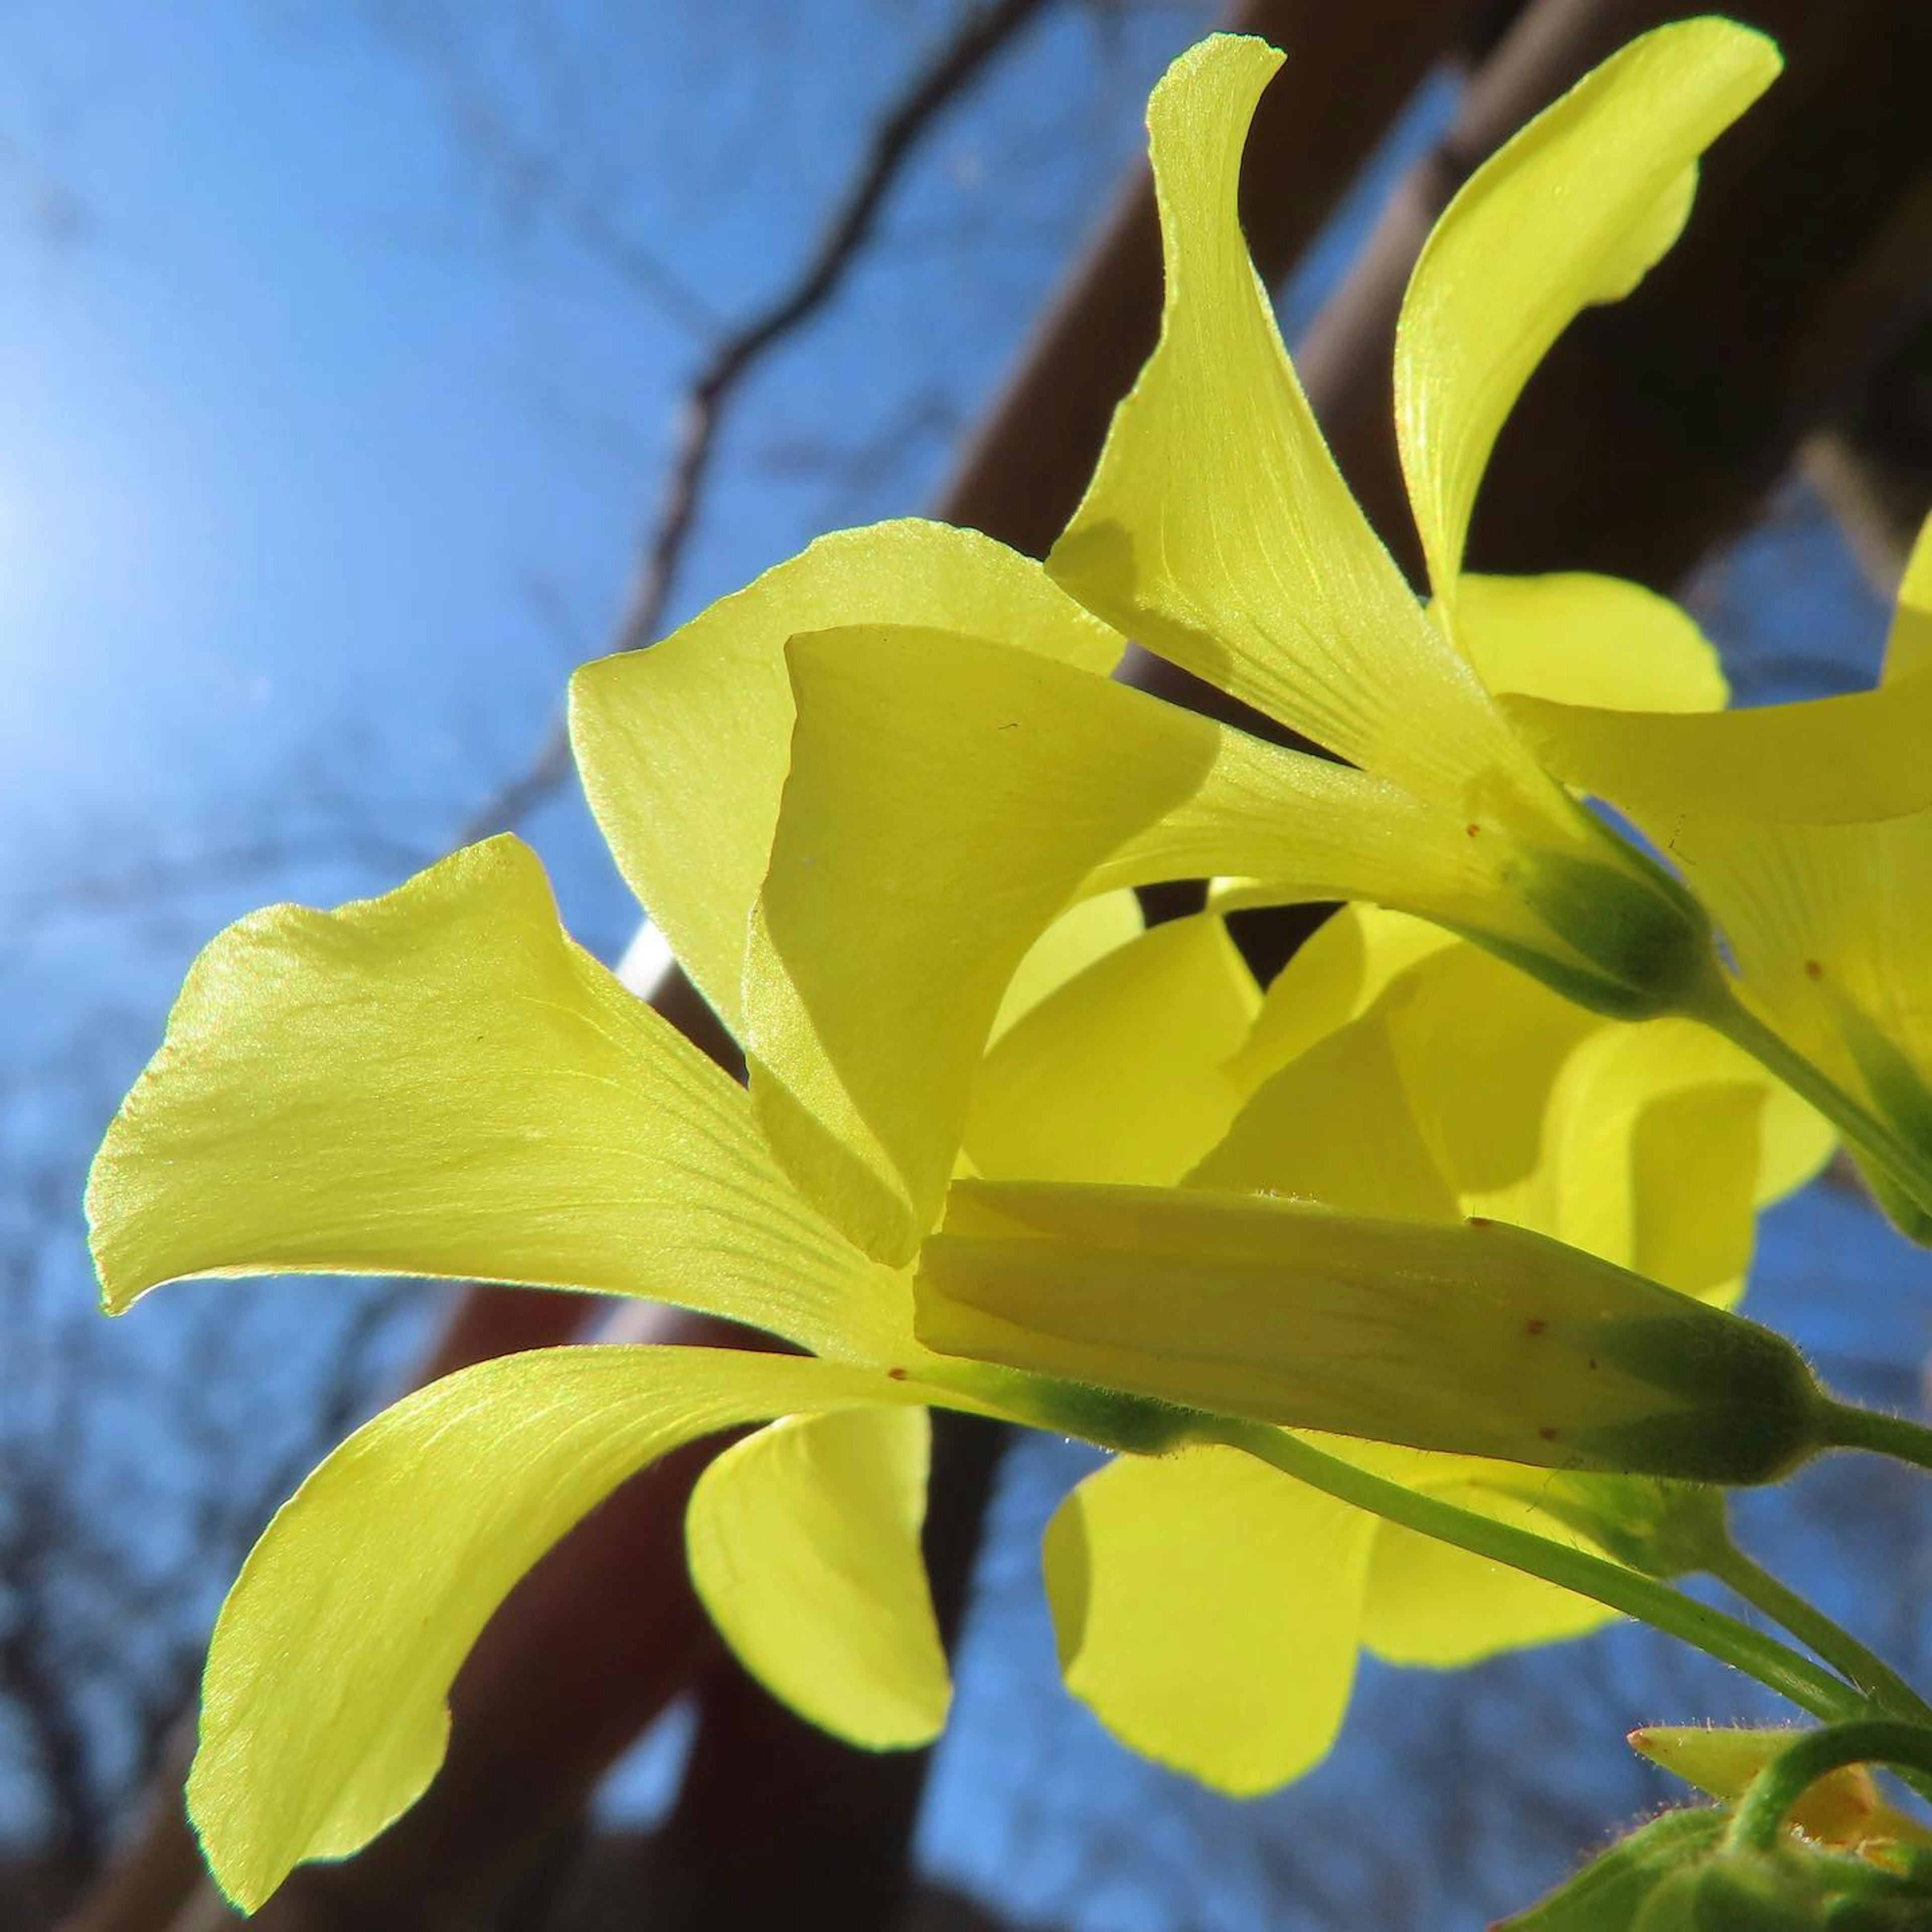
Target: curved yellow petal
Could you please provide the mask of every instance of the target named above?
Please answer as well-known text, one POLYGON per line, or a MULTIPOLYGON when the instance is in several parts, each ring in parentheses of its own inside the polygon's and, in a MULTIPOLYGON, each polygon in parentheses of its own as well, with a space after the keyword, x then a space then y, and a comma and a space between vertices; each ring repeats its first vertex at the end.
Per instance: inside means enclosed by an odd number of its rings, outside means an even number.
POLYGON ((1932 946, 1932 678, 1915 675, 1851 696, 1756 711, 1667 717, 1508 700, 1564 778, 1617 805, 1677 865, 1686 884, 1714 919, 1732 955, 1744 1004, 1774 1037, 1760 1042, 1720 1012, 1715 1020, 1813 1096, 1846 1136, 1896 1221, 1932 1236, 1932 1006, 1925 993, 1924 962, 1932 946), (1837 1088, 1837 1097, 1815 1087, 1805 1062, 1837 1088))
POLYGON ((686 1522, 691 1579, 717 1627, 746 1668, 793 1710, 845 1741, 868 1750, 903 1748, 927 1743, 944 1728, 950 1688, 920 1546, 929 1456, 929 1424, 923 1408, 874 1406, 782 1419, 732 1446, 708 1464, 691 1495, 686 1522))
MULTIPOLYGON (((1823 1120, 1738 1048, 1703 1026, 1681 1020, 1606 1023, 1472 946, 1451 942, 1410 957, 1366 1012, 1345 1019, 1261 1085, 1216 1149, 1190 1177, 1195 1185, 1300 1196, 1360 1214, 1440 1220, 1481 1214, 1533 1229, 1688 1292, 1734 1298, 1750 1251, 1754 1210, 1808 1180, 1829 1156, 1834 1136, 1823 1120)), ((1309 981, 1316 995, 1349 993, 1350 932, 1344 926, 1333 950, 1342 971, 1318 964, 1309 981)))
POLYGON ((1221 1066, 1244 1039, 1260 1001, 1255 983, 1219 918, 1204 914, 1162 925, 1102 958, 1028 1013, 988 1053, 973 1085, 964 1144, 978 1174, 994 1178, 1172 1183, 1226 1132, 1240 1096, 1221 1066))
POLYGON ((1065 906, 1084 894, 1155 879, 1203 875, 1228 858, 1292 882, 1286 890, 1311 898, 1414 892, 1481 905, 1486 888, 1461 829, 1437 829, 1405 794, 1362 773, 1269 746, 1112 682, 995 644, 932 633, 914 640, 857 630, 796 640, 790 647, 798 709, 791 766, 769 875, 753 925, 746 994, 753 1094, 772 1145, 811 1198, 880 1259, 903 1261, 936 1216, 963 1128, 969 1089, 1005 987, 1027 950, 1065 906))
POLYGON ((1565 704, 1533 697, 1508 697, 1503 704, 1550 768, 1569 784, 1615 804, 1637 820, 1664 850, 1675 858, 1674 828, 1678 816, 1709 812, 1807 823, 1840 823, 1898 816, 1932 808, 1932 764, 1923 749, 1932 740, 1932 678, 1914 677, 1844 695, 1756 708, 1676 715, 1565 704))
POLYGON ((922 1400, 913 1384, 814 1360, 757 1353, 674 1348, 562 1348, 492 1360, 415 1392, 366 1425, 324 1462, 274 1519, 249 1558, 218 1618, 204 1680, 199 1748, 188 1785, 189 1809, 218 1882, 244 1911, 258 1908, 298 1862, 352 1852, 416 1800, 442 1761, 448 1728, 446 1696, 459 1664, 502 1597, 551 1544, 628 1475, 686 1442, 772 1415, 922 1400))
POLYGON ((1474 946, 1465 946, 1431 954, 1391 986, 1380 1004, 1420 1130, 1436 1164, 1455 1190, 1461 1211, 1524 1223, 1517 1197, 1534 1183, 1548 1151, 1544 1120, 1554 1085, 1580 1042, 1613 1024, 1575 1006, 1474 946))
POLYGON ((1672 712, 1720 710, 1730 692, 1716 652, 1688 614, 1671 601, 1626 580, 1586 573, 1495 577, 1465 573, 1456 591, 1457 636, 1492 692, 1528 694, 1576 704, 1672 712))
POLYGON ((1472 773, 1516 756, 1480 683, 1422 612, 1336 469, 1281 344, 1270 303, 1252 268, 1237 216, 1241 150, 1257 99, 1283 56, 1259 40, 1220 35, 1178 58, 1154 92, 1147 116, 1166 262, 1166 291, 1159 346, 1115 416, 1088 493, 1048 560, 1048 570, 1073 596, 1144 644, 1360 765, 1436 794, 1456 794, 1472 773))
POLYGON ((1396 422, 1402 460, 1433 588, 1452 608, 1471 512, 1495 438, 1528 377, 1561 332, 1582 308, 1624 296, 1676 238, 1690 210, 1697 157, 1777 76, 1780 58, 1766 37, 1725 20, 1703 18, 1658 28, 1623 47, 1522 130, 1470 177, 1437 222, 1413 270, 1398 323, 1395 367, 1396 422))
POLYGON ((1379 1004, 1374 1012, 1317 1041, 1265 1082, 1250 1096, 1222 1141, 1186 1176, 1190 1186, 1225 1192, 1266 1193, 1318 1202, 1332 1208, 1374 1216, 1453 1221, 1460 1218, 1461 1204, 1421 1131, 1385 1014, 1379 1004))
POLYGON ((1498 1223, 1455 1225, 1371 1218, 1275 1198, 1177 1190, 965 1181, 954 1186, 945 1228, 923 1245, 916 1284, 916 1332, 936 1350, 1215 1414, 1544 1466, 1725 1482, 1773 1480, 1816 1450, 1825 1433, 1825 1407, 1797 1352, 1772 1332, 1538 1235, 1498 1223))
POLYGON ((1839 1121, 1893 1215, 1919 1239, 1932 1234, 1932 985, 1925 964, 1932 956, 1932 808, 1867 824, 1795 824, 1712 817, 1678 820, 1675 835, 1684 876, 1714 913, 1732 949, 1745 1000, 1784 1041, 1859 1100, 1888 1129, 1896 1144, 1891 1152, 1863 1143, 1857 1120, 1839 1121), (1901 1187, 1917 1207, 1910 1211, 1894 1190, 1901 1187))
MULTIPOLYGON (((1509 1651, 1586 1634, 1616 1620, 1617 1614, 1594 1600, 1391 1523, 1384 1522, 1375 1536, 1364 1609, 1364 1643, 1373 1654, 1392 1664, 1444 1669, 1461 1667, 1509 1651)), ((1442 1499, 1566 1545, 1601 1556, 1605 1552, 1526 1498, 1477 1481, 1419 1484, 1442 1499)))
POLYGON ((1138 936, 1145 928, 1137 896, 1132 889, 1124 887, 1079 901, 1060 915, 1022 958, 1006 986, 988 1036, 989 1043, 1000 1040, 1014 1024, 1087 969, 1138 936))
POLYGON ((1516 1219, 1684 1292, 1729 1303, 1741 1292, 1753 1244, 1756 1210, 1810 1178, 1830 1156, 1835 1137, 1820 1116, 1730 1042, 1693 1022, 1667 1020, 1601 1030, 1581 1045, 1555 1084, 1549 1108, 1550 1148, 1539 1195, 1516 1219))
POLYGON ((89 1177, 87 1213, 106 1306, 117 1311, 160 1281, 195 1275, 329 1271, 476 1278, 646 1296, 732 1317, 829 1354, 874 1359, 906 1320, 902 1287, 883 1278, 801 1202, 764 1148, 743 1092, 562 932, 541 866, 526 848, 507 837, 462 850, 383 896, 326 913, 281 905, 249 916, 212 941, 189 974, 160 1049, 112 1124, 89 1177))
POLYGON ((737 1030, 746 920, 764 873, 788 758, 792 706, 782 648, 790 635, 848 624, 881 622, 964 629, 1100 672, 1112 668, 1122 643, 1053 586, 1039 564, 976 532, 910 519, 828 535, 646 650, 604 658, 581 668, 572 682, 571 740, 590 802, 622 872, 698 988, 734 1031, 737 1030))
POLYGON ((1340 907, 1298 950, 1269 986, 1248 1041, 1229 1063, 1228 1072, 1250 1090, 1318 1040, 1370 1009, 1390 982, 1419 959, 1459 944, 1452 933, 1408 914, 1357 903, 1340 907))
POLYGON ((1233 1450, 1209 1447, 1156 1460, 1123 1458, 1083 1480, 1057 1511, 1045 1535, 1042 1562, 1062 1670, 1069 1688, 1130 1748, 1234 1795, 1250 1796, 1282 1785, 1321 1762, 1338 1734, 1353 1683, 1373 1519, 1233 1450))
POLYGON ((1909 556, 1898 594, 1884 658, 1883 677, 1888 682, 1932 672, 1932 515, 1928 515, 1921 526, 1909 556))

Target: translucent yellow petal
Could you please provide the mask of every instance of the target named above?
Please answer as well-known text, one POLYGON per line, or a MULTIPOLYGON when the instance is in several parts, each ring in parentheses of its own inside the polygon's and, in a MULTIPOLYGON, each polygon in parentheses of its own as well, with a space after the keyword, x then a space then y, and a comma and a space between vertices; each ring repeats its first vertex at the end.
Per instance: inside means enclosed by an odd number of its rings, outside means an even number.
POLYGON ((1673 829, 1677 815, 1714 812, 1742 817, 1828 824, 1894 817, 1932 808, 1932 762, 1924 754, 1932 738, 1932 678, 1914 677, 1847 695, 1747 710, 1676 715, 1567 705, 1535 698, 1506 698, 1504 705, 1550 766, 1568 783, 1618 805, 1674 858, 1673 829))
POLYGON ((1492 692, 1532 694, 1576 704, 1675 712, 1720 709, 1729 691, 1716 652, 1688 614, 1672 602, 1628 580, 1582 572, 1507 577, 1463 574, 1456 592, 1457 635, 1492 692))
MULTIPOLYGON (((1752 1013, 1855 1102, 1851 1112, 1822 1092, 1813 1093, 1868 1166, 1895 1219, 1932 1235, 1932 1004, 1924 967, 1932 943, 1932 678, 1912 676, 1853 696, 1762 711, 1666 717, 1509 700, 1564 777, 1618 805, 1671 860, 1724 934, 1752 1013)), ((1804 1067, 1779 1066, 1808 1092, 1804 1067)))
POLYGON ((1754 1207, 1816 1168, 1828 1154, 1831 1136, 1803 1103, 1780 1094, 1778 1083, 1736 1047, 1690 1022, 1607 1022, 1587 1014, 1472 946, 1431 955, 1393 985, 1374 1013, 1387 1028, 1418 1130, 1462 1214, 1493 1217, 1542 1233, 1687 1292, 1736 1295, 1750 1253, 1754 1207), (1780 1138, 1760 1144, 1760 1117, 1774 1111, 1780 1138))
POLYGON ((914 1384, 816 1361, 764 1354, 670 1348, 554 1348, 486 1362, 411 1394, 358 1431, 318 1468, 272 1522, 242 1572, 218 1620, 204 1679, 200 1744, 188 1788, 189 1808, 217 1881, 244 1910, 259 1907, 298 1862, 352 1852, 416 1801, 442 1760, 448 1723, 445 1700, 456 1670, 503 1595, 550 1545, 628 1475, 686 1442, 772 1415, 923 1400, 914 1384))
POLYGON ((782 650, 790 635, 842 625, 884 622, 964 629, 1100 671, 1112 668, 1121 643, 1054 587, 1037 564, 974 532, 909 519, 827 536, 647 650, 604 659, 582 668, 572 682, 570 731, 587 796, 622 873, 700 991, 736 1031, 746 921, 764 872, 788 760, 793 707, 782 650))
POLYGON ((1811 1178, 1830 1156, 1835 1137, 1819 1115, 1731 1043, 1693 1022, 1667 1020, 1601 1030, 1582 1043, 1555 1083, 1549 1106, 1549 1148, 1538 1197, 1512 1217, 1686 1292, 1728 1303, 1740 1292, 1752 1248, 1755 1211, 1811 1178))
POLYGON ((920 1546, 929 1456, 929 1423, 922 1408, 868 1407, 781 1420, 734 1445, 706 1466, 687 1508, 687 1548, 692 1581, 716 1625, 746 1669, 794 1710, 847 1742, 870 1750, 904 1748, 928 1742, 944 1726, 950 1689, 920 1546))
POLYGON ((1412 915, 1354 903, 1341 908, 1301 946, 1269 986, 1248 1042, 1228 1064, 1231 1074, 1250 1090, 1320 1039, 1370 1008, 1392 980, 1424 957, 1460 943, 1445 930, 1412 915))
POLYGON ((1453 792, 1474 772, 1515 754, 1469 668, 1426 620, 1336 469, 1281 344, 1269 301, 1251 266, 1236 214, 1240 158, 1256 101, 1283 57, 1259 40, 1217 35, 1180 57, 1154 92, 1148 118, 1166 262, 1166 294, 1159 346, 1115 417, 1089 492, 1048 560, 1051 574, 1079 601, 1145 645, 1362 766, 1435 793, 1453 792))
POLYGON ((973 1085, 964 1148, 980 1174, 999 1178, 1168 1183, 1175 1181, 1227 1130, 1240 1096, 1221 1065, 1244 1040, 1260 1002, 1256 984, 1218 918, 1204 915, 1163 924, 1102 958, 1028 1013, 988 1053, 973 1085))
POLYGON ((989 1034, 989 1042, 999 1040, 1012 1025, 1049 996, 1097 962, 1142 934, 1144 922, 1137 895, 1130 888, 1121 888, 1080 901, 1060 915, 1023 956, 1008 984, 989 1034))
POLYGON ((1557 336, 1582 308, 1624 296, 1676 238, 1690 210, 1696 158, 1771 83, 1780 65, 1773 44, 1751 30, 1713 17, 1660 28, 1624 46, 1522 130, 1469 178, 1438 220, 1413 271, 1398 324, 1395 371, 1398 442, 1432 586, 1445 602, 1453 600, 1472 508, 1495 439, 1524 385, 1557 336))
POLYGON ((1416 895, 1480 907, 1491 892, 1460 829, 1438 828, 1402 793, 1356 771, 1270 747, 1106 680, 994 644, 930 633, 914 643, 872 631, 797 639, 790 648, 799 711, 792 764, 768 879, 753 927, 746 998, 754 1095, 774 1148, 811 1197, 880 1259, 903 1260, 935 1216, 964 1126, 968 1091, 1004 991, 1023 955, 1062 908, 1084 894, 1148 880, 1203 875, 1229 859, 1290 881, 1289 892, 1310 898, 1416 895))
POLYGON ((1932 671, 1932 514, 1922 524, 1908 559, 1898 596, 1885 656, 1883 676, 1887 682, 1932 671))
POLYGON ((1678 819, 1675 833, 1684 876, 1714 913, 1730 944, 1748 1003, 1785 1042, 1858 1100, 1888 1129, 1897 1145, 1893 1155, 1861 1141, 1857 1122, 1840 1121, 1855 1150, 1876 1159, 1924 1212, 1932 1213, 1932 810, 1871 823, 1803 825, 1713 817, 1678 819))
MULTIPOLYGON (((1486 1215, 1550 1235, 1690 1293, 1734 1297, 1750 1250, 1754 1209, 1802 1184, 1828 1159, 1834 1137, 1824 1121, 1738 1048, 1703 1027, 1678 1019, 1622 1024, 1597 1019, 1473 946, 1452 943, 1411 959, 1366 1012, 1346 1020, 1262 1084, 1218 1148, 1191 1176, 1196 1185, 1301 1196, 1360 1214, 1442 1220, 1486 1215)), ((1310 979, 1318 995, 1348 982, 1318 969, 1310 979)))
POLYGON ((1157 1460, 1123 1458, 1082 1482, 1054 1515, 1044 1539, 1044 1570, 1065 1682, 1118 1737, 1136 1750, 1234 1795, 1256 1795, 1298 1778, 1326 1756, 1342 1724, 1354 1674, 1364 1579, 1376 1520, 1234 1450, 1204 1448, 1157 1460))
POLYGON ((1420 1132, 1438 1168, 1455 1191, 1461 1211, 1537 1225, 1515 1210, 1518 1192, 1532 1184, 1546 1156, 1545 1117, 1553 1086, 1579 1042, 1612 1024, 1584 1011, 1474 946, 1465 945, 1430 954, 1390 986, 1376 1010, 1386 1024, 1420 1132))
POLYGON ((1227 1192, 1264 1192, 1310 1200, 1366 1216, 1454 1221, 1462 1212, 1457 1195, 1437 1162, 1418 1121, 1384 1012, 1380 1008, 1314 1043, 1262 1084, 1243 1108, 1223 1139, 1187 1176, 1190 1186, 1227 1192))
MULTIPOLYGON (((1382 1523, 1376 1534, 1364 1606, 1364 1646, 1388 1663, 1439 1668, 1461 1667, 1511 1650, 1587 1634, 1616 1620, 1616 1614, 1596 1601, 1393 1524, 1382 1523)), ((1440 1498, 1568 1546, 1602 1556, 1604 1551, 1526 1498, 1478 1482, 1420 1484, 1440 1498)))
POLYGON ((1371 1219, 1275 1198, 1172 1190, 962 1182, 954 1188, 945 1229, 924 1244, 916 1288, 917 1334, 934 1349, 1219 1414, 1536 1465, 1733 1482, 1773 1480, 1818 1448, 1823 1416, 1816 1385, 1791 1346, 1768 1331, 1536 1234, 1498 1224, 1454 1225, 1371 1219))
POLYGON ((94 1163, 87 1195, 92 1243, 107 1306, 116 1311, 162 1280, 214 1274, 335 1271, 477 1278, 646 1296, 728 1316, 830 1354, 875 1360, 905 1323, 903 1287, 882 1276, 806 1208, 770 1157, 742 1090, 562 933, 539 862, 508 837, 461 850, 387 895, 326 914, 283 905, 250 916, 213 940, 190 972, 160 1050, 116 1116, 94 1163))

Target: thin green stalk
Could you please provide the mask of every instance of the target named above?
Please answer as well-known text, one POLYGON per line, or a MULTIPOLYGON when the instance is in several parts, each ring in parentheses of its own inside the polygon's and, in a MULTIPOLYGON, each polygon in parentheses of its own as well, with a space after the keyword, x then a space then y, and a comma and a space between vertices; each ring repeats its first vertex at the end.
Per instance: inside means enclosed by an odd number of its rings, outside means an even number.
POLYGON ((1816 1108, 1924 1210, 1932 1214, 1932 1177, 1924 1156, 1752 1013, 1726 982, 1720 981, 1716 997, 1691 1014, 1732 1041, 1816 1108))
POLYGON ((1805 1792, 1821 1779, 1847 1765, 1882 1763, 1932 1777, 1932 1729, 1892 1720, 1871 1719, 1836 1724, 1806 1735, 1770 1762, 1757 1774, 1740 1799, 1725 1838, 1730 1848, 1768 1853, 1780 1844, 1786 1820, 1805 1792))
POLYGON ((1861 1449, 1888 1455, 1932 1472, 1932 1430, 1904 1418, 1828 1400, 1824 1418, 1827 1446, 1861 1449))
POLYGON ((1895 1718, 1932 1725, 1932 1706, 1870 1649, 1753 1560, 1726 1537, 1720 1546, 1706 1553, 1702 1567, 1712 1575, 1798 1640, 1864 1694, 1870 1702, 1895 1718))
POLYGON ((1778 1641, 1641 1573, 1382 1478, 1277 1429, 1228 1418, 1214 1418, 1215 1440, 1244 1451, 1313 1487, 1402 1526, 1577 1592, 1647 1623, 1742 1670, 1816 1717, 1834 1720, 1869 1714, 1870 1703, 1850 1686, 1778 1641))

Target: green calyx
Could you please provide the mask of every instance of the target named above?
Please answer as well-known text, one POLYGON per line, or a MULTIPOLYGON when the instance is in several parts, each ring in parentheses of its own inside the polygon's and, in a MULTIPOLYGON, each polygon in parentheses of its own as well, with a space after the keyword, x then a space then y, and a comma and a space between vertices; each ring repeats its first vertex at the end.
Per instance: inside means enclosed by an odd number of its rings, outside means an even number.
POLYGON ((1717 969, 1712 927, 1703 910, 1678 882, 1641 853, 1613 840, 1592 820, 1607 850, 1602 857, 1534 848, 1526 853, 1513 880, 1526 903, 1574 957, 1545 955, 1527 946, 1512 953, 1512 959, 1570 1000, 1613 1018, 1639 1018, 1692 1010, 1717 969))

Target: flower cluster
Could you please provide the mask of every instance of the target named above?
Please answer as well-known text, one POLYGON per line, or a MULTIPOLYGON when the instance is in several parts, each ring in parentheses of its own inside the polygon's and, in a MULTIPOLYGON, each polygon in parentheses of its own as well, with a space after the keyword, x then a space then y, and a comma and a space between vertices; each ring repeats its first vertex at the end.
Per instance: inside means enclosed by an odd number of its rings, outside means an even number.
POLYGON ((1168 274, 1160 345, 1116 419, 1088 496, 1044 566, 968 532, 906 521, 827 537, 647 650, 578 674, 571 726, 585 789, 622 872, 749 1062, 738 1088, 564 934, 536 860, 509 838, 464 850, 382 897, 327 913, 272 908, 212 943, 98 1156, 88 1205, 108 1306, 177 1277, 286 1270, 478 1278, 651 1298, 732 1318, 802 1352, 586 1346, 493 1360, 411 1395, 350 1438, 274 1519, 233 1588, 214 1636, 190 1804, 224 1888, 253 1910, 299 1861, 352 1851, 416 1800, 441 1760, 448 1684, 486 1618, 525 1569, 621 1480, 683 1442, 756 1423, 695 1488, 687 1544, 698 1590, 746 1666, 814 1722, 873 1748, 922 1743, 944 1724, 949 1680, 920 1556, 930 1407, 950 1407, 1081 1436, 1117 1453, 1055 1515, 1044 1565, 1066 1682, 1127 1742, 1233 1792, 1278 1785, 1322 1757, 1340 1726, 1358 1652, 1437 1666, 1584 1630, 1722 1546, 1712 1484, 1770 1480, 1834 1439, 1835 1408, 1782 1341, 1734 1315, 1759 1208, 1808 1178, 1841 1134, 1902 1226, 1932 1226, 1932 545, 1922 544, 1879 690, 1771 712, 1731 712, 1712 651, 1681 611, 1637 586, 1592 576, 1486 579, 1462 569, 1463 540, 1489 448, 1534 364, 1578 310, 1629 290, 1684 222, 1699 154, 1774 76, 1775 52, 1747 29, 1704 20, 1648 34, 1589 76, 1480 169, 1445 212, 1414 271, 1396 344, 1397 428, 1432 594, 1419 601, 1363 520, 1319 437, 1244 250, 1234 192, 1249 116, 1280 56, 1252 40, 1216 38, 1175 63, 1148 113, 1168 274), (1127 633, 1334 754, 1282 751, 1112 681, 1127 633), (1348 902, 1264 992, 1232 946, 1222 910, 1298 899, 1348 902), (1128 886, 1214 878, 1209 912, 1144 931, 1128 886), (1617 806, 1652 849, 1615 832, 1584 794, 1617 806))

